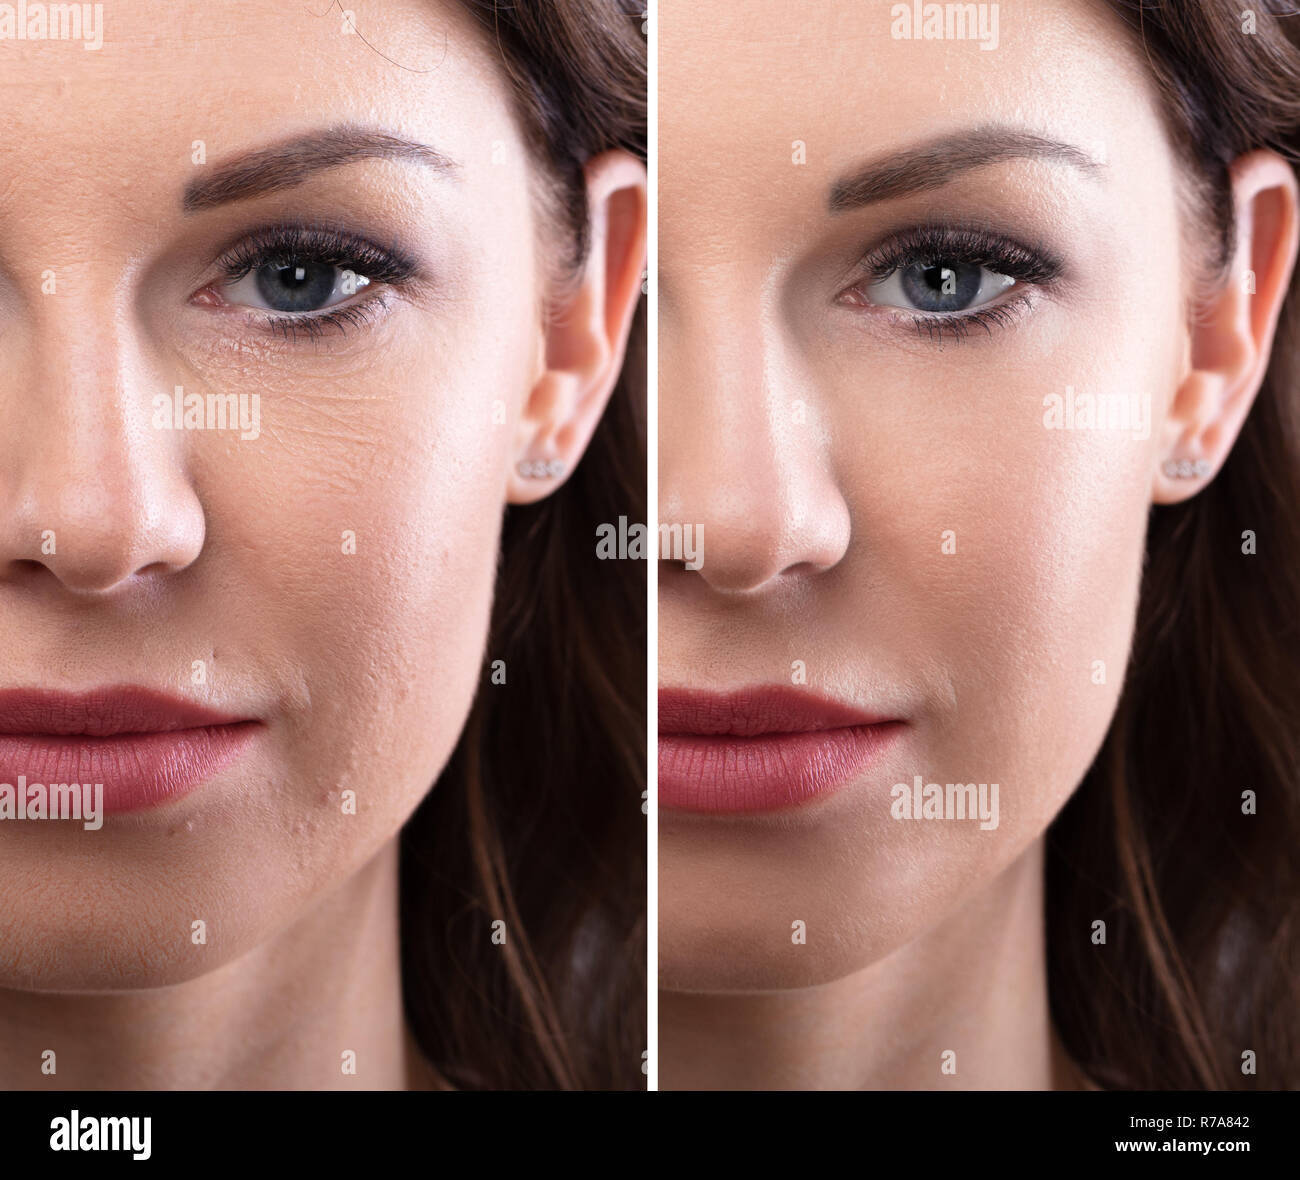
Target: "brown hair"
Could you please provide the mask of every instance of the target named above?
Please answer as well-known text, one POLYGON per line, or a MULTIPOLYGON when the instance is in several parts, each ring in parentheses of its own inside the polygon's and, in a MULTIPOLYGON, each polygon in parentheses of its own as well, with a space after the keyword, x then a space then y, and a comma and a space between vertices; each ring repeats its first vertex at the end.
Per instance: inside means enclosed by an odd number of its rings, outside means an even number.
MULTIPOLYGON (((1222 471, 1200 494, 1179 505, 1153 508, 1133 650, 1117 714, 1093 767, 1049 831, 1047 877, 1049 984, 1053 1018, 1068 1051, 1097 1085, 1128 1089, 1300 1089, 1300 798, 1300 421, 1300 308, 1293 278, 1259 396, 1222 471), (1093 922, 1105 921, 1105 944, 1093 944, 1093 922)), ((1254 3, 1253 17, 1228 0, 1111 0, 1111 7, 1138 38, 1162 98, 1167 126, 1189 184, 1189 221, 1203 243, 1209 270, 1223 283, 1234 234, 1228 165, 1253 148, 1269 148, 1300 162, 1300 20, 1291 5, 1254 3)))
MULTIPOLYGON (((600 561, 595 552, 599 524, 646 520, 644 300, 637 310, 620 381, 587 453, 565 485, 541 503, 507 510, 483 680, 464 732, 443 774, 402 832, 401 929, 405 1005, 417 1043, 444 1079, 464 1088, 640 1088, 646 1037, 646 820, 642 808, 646 759, 646 570, 644 561, 600 561), (490 683, 491 662, 505 660, 506 684, 490 683), (505 942, 492 941, 496 921, 504 921, 505 942)), ((640 6, 617 0, 461 0, 497 51, 512 84, 517 118, 535 160, 547 222, 560 222, 562 269, 573 273, 585 260, 589 239, 583 163, 602 151, 620 147, 646 158, 645 43, 640 6)))

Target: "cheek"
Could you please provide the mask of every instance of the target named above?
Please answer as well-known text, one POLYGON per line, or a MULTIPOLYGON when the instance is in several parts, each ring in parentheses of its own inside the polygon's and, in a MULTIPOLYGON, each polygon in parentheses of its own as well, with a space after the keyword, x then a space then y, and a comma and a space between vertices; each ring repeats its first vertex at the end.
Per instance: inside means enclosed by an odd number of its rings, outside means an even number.
POLYGON ((984 406, 1020 407, 979 417, 969 414, 892 459, 882 451, 873 472, 877 484, 873 503, 859 513, 869 531, 862 548, 876 556, 872 573, 893 600, 885 609, 890 635, 907 637, 905 646, 885 638, 888 649, 928 674, 932 682, 918 752, 929 763, 913 768, 930 782, 1000 782, 1003 828, 1037 833, 1078 783, 1103 737, 1121 689, 1136 606, 1150 487, 1151 442, 1122 431, 1051 427, 1044 422, 1043 391, 1059 388, 1054 377, 1043 372, 1029 381, 1003 380, 996 389, 969 389, 984 406))
POLYGON ((358 775, 357 789, 383 808, 409 809, 433 780, 459 732, 476 686, 487 628, 512 431, 483 391, 523 389, 522 353, 481 348, 467 332, 456 349, 425 345, 388 350, 359 386, 354 378, 281 389, 264 411, 262 440, 249 446, 240 480, 225 484, 229 498, 212 506, 213 527, 229 529, 224 549, 234 557, 233 579, 255 590, 269 621, 264 643, 296 671, 311 708, 291 713, 293 748, 284 752, 316 779, 319 767, 336 776, 358 775), (256 489, 257 509, 245 489, 256 489))
POLYGON ((1004 835, 1037 836, 1077 785, 1105 735, 1122 685, 1137 601, 1150 481, 1148 445, 1126 435, 1048 430, 1042 426, 979 439, 966 434, 961 445, 984 457, 947 483, 943 503, 930 506, 932 554, 915 554, 914 578, 925 572, 926 652, 945 669, 951 692, 936 708, 934 742, 926 748, 935 765, 916 769, 943 782, 999 781, 1004 835))
POLYGON ((1002 784, 1004 824, 1028 837, 1039 834, 1077 786, 1105 736, 1122 690, 1139 593, 1153 473, 1165 403, 1177 377, 1161 355, 1159 331, 1138 334, 1116 323, 1102 338, 1112 341, 1106 352, 1064 348, 1038 368, 1005 376, 987 395, 1030 411, 965 423, 949 442, 950 453, 962 456, 928 518, 953 530, 956 551, 924 563, 933 573, 927 610, 937 623, 954 689, 952 716, 945 719, 944 759, 961 781, 996 777, 1002 784))

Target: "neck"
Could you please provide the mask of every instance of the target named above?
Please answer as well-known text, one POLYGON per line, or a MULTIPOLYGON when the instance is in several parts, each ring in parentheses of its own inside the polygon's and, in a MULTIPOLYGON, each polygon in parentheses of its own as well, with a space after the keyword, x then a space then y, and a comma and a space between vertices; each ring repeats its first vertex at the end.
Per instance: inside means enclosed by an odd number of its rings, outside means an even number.
POLYGON ((1001 875, 939 925, 877 963, 838 980, 813 987, 758 994, 660 993, 660 1087, 667 1089, 1052 1089, 1072 1085, 1069 1066, 1055 1042, 1049 1016, 1043 923, 1043 847, 1040 839, 1001 875))
POLYGON ((403 1089, 420 1076, 407 1039, 401 998, 398 923, 397 840, 285 930, 239 958, 187 982, 145 990, 87 995, 0 991, 0 1089, 307 1089, 403 1089), (52 1077, 41 1073, 42 1053, 55 1049, 57 1071, 52 1077), (355 1052, 355 1073, 344 1073, 344 1051, 355 1052))

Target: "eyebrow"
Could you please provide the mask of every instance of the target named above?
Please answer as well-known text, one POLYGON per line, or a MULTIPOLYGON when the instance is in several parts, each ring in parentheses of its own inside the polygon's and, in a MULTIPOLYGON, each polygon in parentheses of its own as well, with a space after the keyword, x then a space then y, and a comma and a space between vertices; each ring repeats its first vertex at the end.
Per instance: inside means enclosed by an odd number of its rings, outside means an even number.
POLYGON ((962 173, 1013 158, 1040 159, 1065 163, 1093 175, 1104 167, 1076 146, 1018 129, 992 126, 946 135, 882 157, 835 181, 830 190, 829 205, 831 213, 840 213, 872 203, 941 187, 962 173))
POLYGON ((432 147, 377 131, 345 125, 297 136, 248 153, 229 162, 216 166, 212 173, 191 181, 183 191, 182 210, 190 214, 234 201, 247 199, 299 185, 316 173, 365 159, 406 160, 431 167, 448 177, 460 171, 457 163, 432 147))

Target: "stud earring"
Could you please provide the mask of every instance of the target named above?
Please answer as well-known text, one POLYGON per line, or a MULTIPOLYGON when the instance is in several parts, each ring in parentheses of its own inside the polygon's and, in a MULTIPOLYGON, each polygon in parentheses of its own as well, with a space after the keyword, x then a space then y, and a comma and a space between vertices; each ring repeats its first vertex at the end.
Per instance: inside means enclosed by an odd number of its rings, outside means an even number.
POLYGON ((557 459, 537 462, 522 461, 517 464, 517 469, 520 476, 524 478, 538 479, 557 478, 563 474, 565 469, 564 463, 557 459))
POLYGON ((1204 459, 1193 461, 1184 459, 1179 461, 1171 460, 1164 463, 1163 468, 1164 474, 1170 478, 1202 478, 1210 474, 1212 468, 1210 463, 1204 459))

